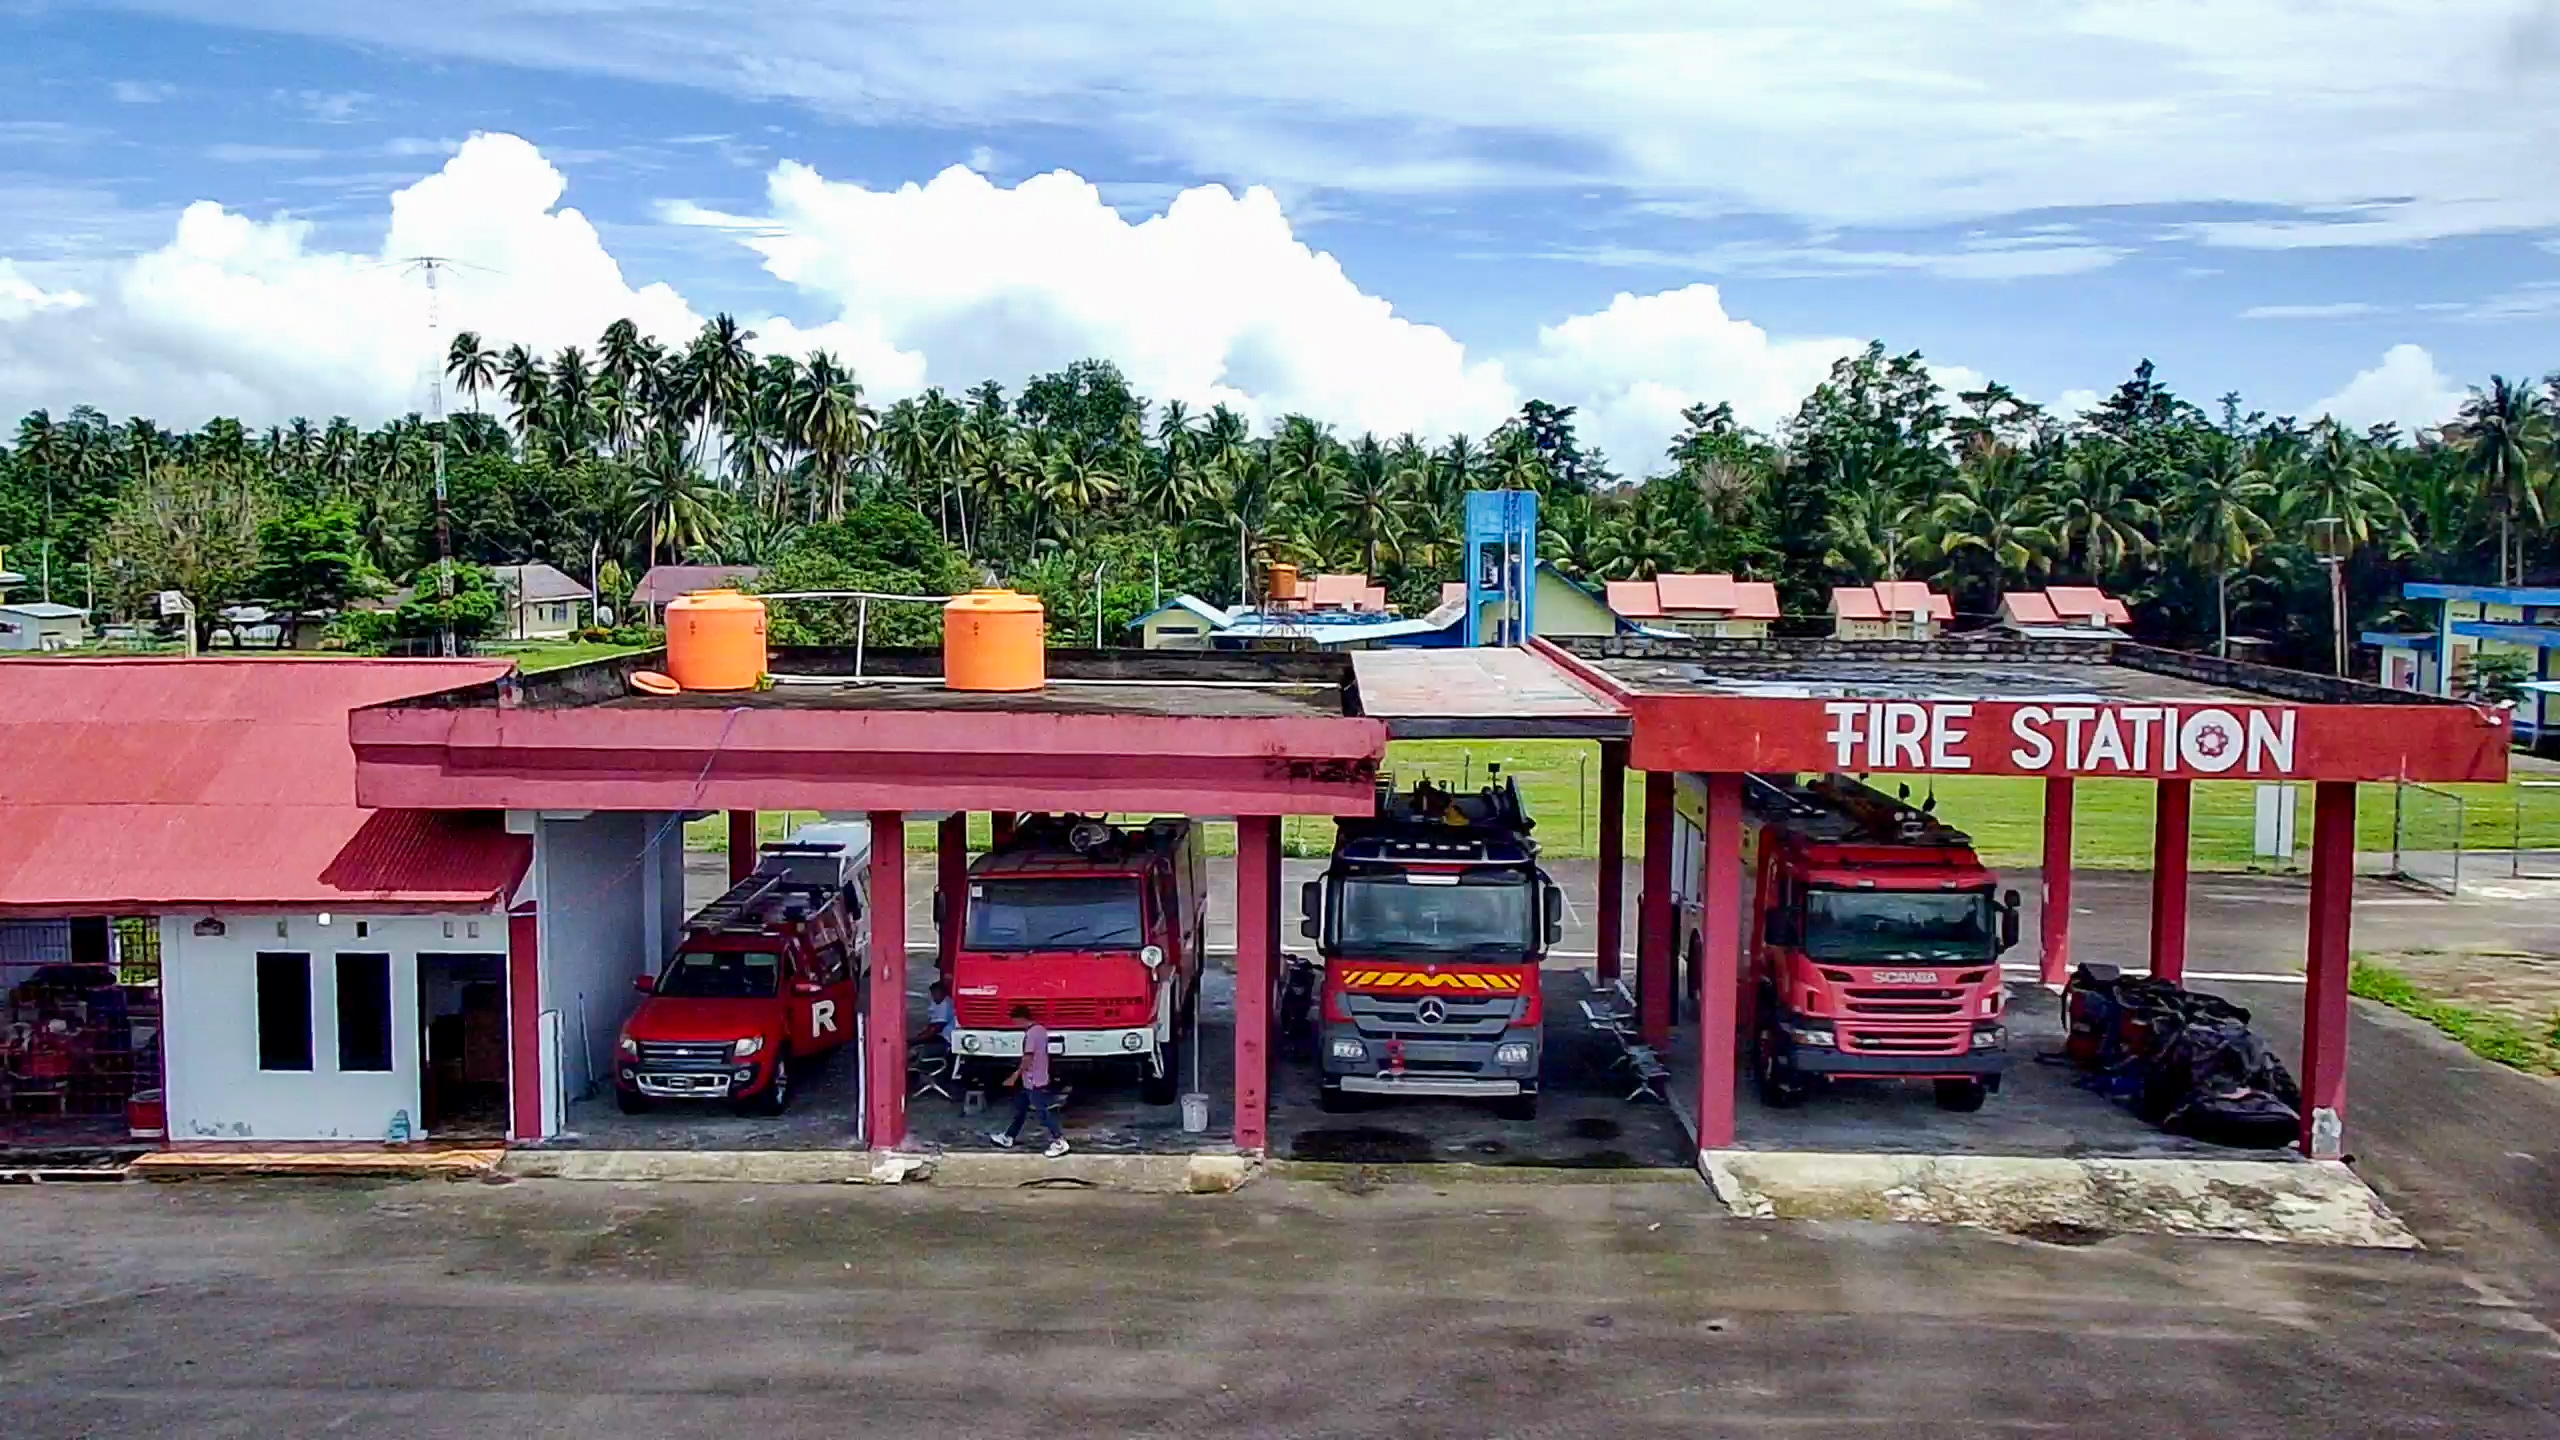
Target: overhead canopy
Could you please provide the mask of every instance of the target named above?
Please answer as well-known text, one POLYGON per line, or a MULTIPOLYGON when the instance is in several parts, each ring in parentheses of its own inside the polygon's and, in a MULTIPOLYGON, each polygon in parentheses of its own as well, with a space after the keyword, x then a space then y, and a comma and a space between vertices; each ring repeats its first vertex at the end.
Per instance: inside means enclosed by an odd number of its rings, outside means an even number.
POLYGON ((527 861, 527 843, 494 815, 375 812, 357 806, 347 716, 354 707, 498 677, 511 662, 410 660, 83 660, 13 661, 0 696, 0 915, 142 913, 181 908, 463 908, 490 904, 511 890, 527 861))
POLYGON ((1621 739, 1630 734, 1627 712, 1617 703, 1539 653, 1525 649, 1486 647, 1427 650, 1386 650, 1353 654, 1362 713, 1386 721, 1391 736, 1400 739, 1554 738, 1621 739))

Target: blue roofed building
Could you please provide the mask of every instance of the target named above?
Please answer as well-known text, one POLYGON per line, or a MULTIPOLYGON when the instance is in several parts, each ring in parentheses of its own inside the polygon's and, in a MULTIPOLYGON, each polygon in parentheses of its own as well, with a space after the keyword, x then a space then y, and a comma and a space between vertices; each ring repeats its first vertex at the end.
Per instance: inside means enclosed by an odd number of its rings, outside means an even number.
POLYGON ((2360 638, 2381 652, 2381 683, 2392 688, 2445 696, 2461 693, 2476 655, 2516 655, 2526 666, 2525 694, 2517 706, 2515 735, 2527 744, 2560 737, 2560 658, 2560 587, 2519 587, 2413 583, 2403 586, 2403 598, 2437 605, 2437 625, 2430 631, 2366 632, 2360 638))

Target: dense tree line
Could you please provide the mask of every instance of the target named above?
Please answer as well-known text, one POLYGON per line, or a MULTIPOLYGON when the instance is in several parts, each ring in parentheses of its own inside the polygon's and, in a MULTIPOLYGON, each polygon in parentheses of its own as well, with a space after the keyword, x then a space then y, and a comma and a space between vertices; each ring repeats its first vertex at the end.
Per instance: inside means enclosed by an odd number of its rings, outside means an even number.
MULTIPOLYGON (((751 334, 723 315, 675 350, 617 322, 595 346, 546 355, 457 334, 444 366, 458 403, 441 424, 412 414, 375 429, 297 419, 257 434, 226 418, 184 434, 86 409, 27 415, 0 459, 0 536, 17 568, 129 614, 157 589, 183 588, 205 609, 249 599, 324 610, 430 572, 439 547, 432 480, 441 446, 452 554, 469 567, 544 559, 617 595, 650 563, 679 559, 768 565, 776 588, 948 589, 993 576, 1046 596, 1059 637, 1092 637, 1098 585, 1107 635, 1162 593, 1234 601, 1268 560, 1375 575, 1409 613, 1427 609, 1456 569, 1464 491, 1525 486, 1544 495, 1543 553, 1588 581, 1720 569, 1779 581, 1791 614, 1819 615, 1831 584, 1900 576, 1937 580, 1966 612, 1988 613, 2004 587, 2094 582, 2130 599, 2146 636, 2207 647, 2223 632, 2271 637, 2289 658, 2316 664, 2332 643, 2324 556, 2344 566, 2353 627, 2390 621, 2401 580, 2517 581, 2550 573, 2556 557, 2545 505, 2560 455, 2560 382, 2489 381, 2442 430, 2416 435, 2267 416, 2226 395, 2209 411, 2175 394, 2145 363, 2092 412, 2065 420, 1995 384, 1948 396, 1916 353, 1850 355, 1771 433, 1739 424, 1728 406, 1695 406, 1666 452, 1630 479, 1578 438, 1573 410, 1534 401, 1488 436, 1342 435, 1317 417, 1288 415, 1258 434, 1235 410, 1149 402, 1107 361, 1085 360, 1007 391, 996 381, 878 404, 833 356, 757 355, 751 334)), ((788 634, 820 639, 841 627, 818 608, 786 615, 788 634)), ((878 624, 929 634, 924 616, 878 624)))

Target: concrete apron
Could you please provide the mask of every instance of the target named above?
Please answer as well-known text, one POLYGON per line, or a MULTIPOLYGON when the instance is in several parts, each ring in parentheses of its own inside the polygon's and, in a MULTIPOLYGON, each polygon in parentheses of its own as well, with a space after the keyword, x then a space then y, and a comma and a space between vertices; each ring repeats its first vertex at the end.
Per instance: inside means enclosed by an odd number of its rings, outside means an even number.
POLYGON ((1052 1161, 1034 1154, 954 1152, 937 1155, 853 1150, 813 1151, 586 1151, 522 1149, 511 1152, 500 1169, 509 1176, 583 1181, 868 1184, 929 1183, 939 1188, 1006 1189, 1054 1187, 1151 1194, 1224 1194, 1247 1184, 1262 1169, 1260 1161, 1238 1154, 1148 1155, 1075 1153, 1052 1161))
POLYGON ((2118 1232, 2397 1249, 2418 1249, 2419 1241, 2354 1173, 2341 1163, 2251 1160, 2042 1158, 1951 1155, 1850 1154, 1722 1150, 1702 1153, 1700 1170, 1723 1203, 1739 1218, 1894 1221, 1961 1225, 2063 1240, 2091 1240, 2118 1232))

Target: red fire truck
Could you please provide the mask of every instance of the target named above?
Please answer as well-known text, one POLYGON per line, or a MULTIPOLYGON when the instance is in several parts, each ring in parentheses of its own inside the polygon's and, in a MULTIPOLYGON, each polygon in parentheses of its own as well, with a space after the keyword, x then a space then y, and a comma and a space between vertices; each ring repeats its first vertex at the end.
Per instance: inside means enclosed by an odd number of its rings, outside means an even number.
MULTIPOLYGON (((1841 1078, 1932 1082, 1940 1106, 1973 1111, 1998 1087, 2007 1059, 2001 953, 2017 943, 2019 897, 2014 890, 1995 896, 1996 876, 1978 860, 1970 838, 1920 807, 1842 775, 1746 777, 1742 912, 1745 916, 1737 1034, 1767 1104, 1799 1103, 1811 1084, 1841 1078)), ((1684 775, 1679 787, 1674 885, 1692 1001, 1703 969, 1703 781, 1684 775)))
POLYGON ((634 985, 647 997, 621 1028, 615 1072, 617 1102, 625 1113, 643 1112, 659 1101, 727 1100, 744 1112, 778 1116, 791 1099, 794 1065, 806 1063, 852 1040, 868 953, 868 923, 861 898, 868 881, 869 828, 857 823, 806 827, 792 843, 764 847, 755 872, 687 921, 686 934, 659 975, 638 977, 634 985))
POLYGON ((1318 1030, 1323 1109, 1342 1110, 1375 1096, 1490 1097, 1509 1119, 1535 1115, 1542 1055, 1540 964, 1561 933, 1562 895, 1536 863, 1537 848, 1514 781, 1463 795, 1425 781, 1406 794, 1382 788, 1373 818, 1338 822, 1336 845, 1325 875, 1303 887, 1301 933, 1317 939, 1324 966, 1318 1030))
MULTIPOLYGON (((1022 820, 1008 841, 970 866, 952 983, 956 1022, 949 1040, 964 1079, 990 1061, 1009 1063, 1020 1056, 1024 1024, 1013 1012, 1023 1005, 1049 1030, 1051 1053, 1065 1061, 1134 1066, 1147 1104, 1172 1104, 1179 1091, 1178 1051, 1189 1039, 1198 1001, 1205 937, 1205 857, 1198 826, 1185 819, 1157 819, 1133 830, 1086 817, 1037 815, 1022 820)), ((936 894, 937 923, 949 924, 952 897, 936 894)))

